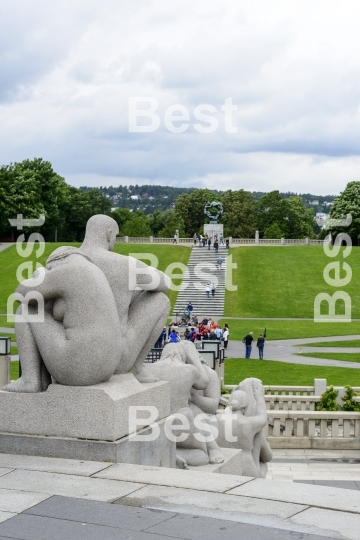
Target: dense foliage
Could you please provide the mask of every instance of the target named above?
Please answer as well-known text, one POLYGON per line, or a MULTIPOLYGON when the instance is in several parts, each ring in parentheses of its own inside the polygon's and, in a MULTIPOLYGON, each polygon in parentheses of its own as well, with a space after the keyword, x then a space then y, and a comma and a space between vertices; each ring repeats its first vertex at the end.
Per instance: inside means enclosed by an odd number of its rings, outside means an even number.
MULTIPOLYGON (((223 205, 224 213, 220 220, 224 227, 225 236, 253 238, 258 229, 262 238, 296 238, 315 237, 319 231, 314 218, 314 204, 329 206, 332 196, 314 198, 310 194, 299 196, 295 194, 275 191, 266 194, 259 192, 250 193, 242 189, 222 192, 216 190, 144 185, 93 188, 83 187, 79 189, 67 184, 64 178, 55 172, 50 163, 38 158, 0 167, 0 237, 10 237, 13 232, 8 221, 20 214, 25 218, 37 218, 43 213, 47 221, 40 231, 47 241, 79 241, 83 239, 87 220, 93 215, 100 213, 111 215, 118 223, 121 236, 141 236, 172 237, 177 230, 181 238, 203 233, 203 224, 210 220, 204 215, 204 207, 207 202, 217 200, 223 205)), ((354 181, 336 202, 333 215, 341 215, 350 208, 354 215, 352 234, 360 234, 360 206, 357 201, 357 210, 350 205, 349 198, 359 195, 354 181)))

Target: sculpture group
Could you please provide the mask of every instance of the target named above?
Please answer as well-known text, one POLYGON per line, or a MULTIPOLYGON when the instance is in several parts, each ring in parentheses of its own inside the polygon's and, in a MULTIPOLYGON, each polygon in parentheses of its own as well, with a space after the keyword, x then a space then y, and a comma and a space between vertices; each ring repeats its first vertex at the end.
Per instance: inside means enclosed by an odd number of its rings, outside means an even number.
POLYGON ((265 477, 267 468, 266 464, 271 458, 271 450, 262 432, 267 420, 266 410, 261 382, 256 379, 247 379, 231 394, 228 408, 219 412, 220 388, 218 376, 201 358, 193 343, 186 341, 165 346, 160 360, 153 364, 144 364, 144 360, 160 334, 168 317, 170 305, 166 293, 170 286, 170 281, 165 274, 135 259, 112 252, 119 231, 116 222, 108 216, 96 215, 88 221, 84 243, 80 248, 60 247, 51 254, 46 263, 46 268, 18 286, 17 291, 24 296, 30 291, 36 291, 43 296, 45 303, 44 322, 32 322, 31 315, 36 313, 37 306, 30 303, 26 311, 21 304, 17 311, 24 316, 21 322, 16 322, 16 335, 22 369, 22 377, 1 389, 8 392, 33 393, 46 391, 50 383, 72 386, 88 386, 106 382, 115 374, 132 373, 140 383, 167 381, 171 384, 170 411, 179 426, 179 435, 176 445, 176 461, 179 468, 222 463, 224 458, 221 448, 242 449, 243 471, 250 476, 265 477))

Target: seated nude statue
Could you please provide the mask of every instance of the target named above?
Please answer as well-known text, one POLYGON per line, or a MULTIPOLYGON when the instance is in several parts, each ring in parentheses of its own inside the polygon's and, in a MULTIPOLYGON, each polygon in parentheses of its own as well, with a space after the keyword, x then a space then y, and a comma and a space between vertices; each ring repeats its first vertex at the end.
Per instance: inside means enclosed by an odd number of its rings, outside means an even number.
POLYGON ((209 383, 209 376, 193 343, 187 341, 183 341, 175 344, 170 343, 165 346, 160 360, 155 363, 145 366, 145 371, 154 375, 157 379, 170 382, 171 387, 170 410, 171 414, 178 413, 187 419, 190 427, 188 435, 185 441, 181 442, 177 442, 177 466, 180 468, 186 468, 190 465, 203 465, 209 463, 209 457, 207 449, 206 442, 199 440, 193 435, 199 431, 194 424, 194 417, 192 409, 189 405, 191 389, 205 390, 209 383))
MULTIPOLYGON (((24 281, 18 286, 17 291, 25 296, 28 291, 37 291, 43 296, 45 303, 44 322, 29 322, 21 305, 18 312, 24 314, 25 322, 16 322, 16 334, 22 370, 22 375, 18 380, 6 386, 1 390, 17 392, 38 392, 46 389, 50 381, 49 373, 59 384, 75 386, 92 385, 107 381, 114 373, 119 361, 119 352, 123 346, 123 338, 116 305, 110 286, 102 271, 90 261, 86 254, 74 247, 61 247, 54 251, 48 259, 42 283, 37 285, 34 278, 24 281)), ((29 304, 28 311, 29 315, 37 313, 37 306, 29 304)))
POLYGON ((229 407, 222 413, 217 414, 219 433, 217 441, 221 447, 234 448, 242 449, 242 474, 246 476, 259 477, 265 478, 267 469, 266 462, 270 461, 272 457, 272 453, 269 445, 262 431, 267 422, 267 413, 264 395, 263 387, 260 380, 256 379, 247 379, 240 384, 247 391, 236 389, 233 391, 229 399, 229 407))
POLYGON ((170 285, 170 279, 163 273, 131 257, 125 256, 112 252, 119 230, 116 222, 111 218, 105 215, 95 215, 89 219, 86 229, 85 239, 80 249, 85 254, 89 256, 92 262, 102 270, 110 285, 115 301, 121 326, 122 346, 120 350, 120 357, 116 373, 123 373, 132 372, 140 382, 151 382, 152 378, 146 377, 143 371, 143 363, 149 351, 153 347, 162 331, 168 317, 170 306, 169 300, 166 295, 170 285), (135 268, 145 272, 136 276, 136 287, 129 287, 134 280, 135 268), (150 283, 155 283, 155 287, 150 283))

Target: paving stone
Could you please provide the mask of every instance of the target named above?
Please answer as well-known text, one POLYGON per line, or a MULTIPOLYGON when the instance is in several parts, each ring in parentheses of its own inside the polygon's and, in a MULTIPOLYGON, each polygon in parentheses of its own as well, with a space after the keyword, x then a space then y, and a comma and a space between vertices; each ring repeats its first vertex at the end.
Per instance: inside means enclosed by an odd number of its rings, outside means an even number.
POLYGON ((9 467, 13 469, 20 469, 40 471, 90 476, 111 465, 103 462, 89 461, 82 461, 70 459, 49 458, 43 457, 8 454, 0 454, 0 467, 9 467))
POLYGON ((129 482, 125 482, 78 476, 61 474, 30 471, 18 470, 0 478, 0 488, 19 490, 81 498, 85 498, 103 501, 111 501, 128 494, 142 487, 144 484, 137 484, 129 482))
MULTIPOLYGON (((342 491, 340 496, 338 489, 316 485, 310 486, 298 483, 286 483, 275 481, 269 481, 257 479, 248 484, 234 489, 228 492, 230 494, 269 500, 276 501, 284 501, 323 508, 328 508, 336 510, 351 511, 360 513, 360 493, 342 491)), ((360 514, 358 518, 360 524, 360 514)))
POLYGON ((307 508, 307 506, 295 504, 251 498, 186 489, 157 486, 147 486, 114 502, 133 506, 138 506, 162 510, 213 517, 235 521, 259 524, 265 526, 275 526, 287 517, 295 514, 307 508))
POLYGON ((16 513, 8 512, 4 511, 0 511, 0 523, 4 522, 4 521, 8 520, 13 517, 16 516, 16 513))
POLYGON ((325 531, 331 536, 330 532, 332 532, 334 537, 349 540, 359 540, 360 518, 359 514, 346 513, 314 508, 309 508, 303 512, 290 518, 284 522, 284 526, 294 527, 296 525, 304 526, 314 534, 321 534, 325 531))
POLYGON ((6 468, 0 467, 0 476, 2 476, 8 474, 8 473, 13 471, 15 469, 11 468, 6 468))
MULTIPOLYGON (((236 539, 253 540, 295 540, 298 536, 292 532, 283 530, 276 528, 271 528, 248 524, 231 522, 212 518, 205 518, 200 516, 186 515, 177 515, 171 519, 163 522, 158 525, 150 527, 147 531, 158 534, 167 535, 172 538, 185 538, 189 540, 232 540, 236 539)), ((301 535, 301 540, 326 540, 325 536, 301 535)))
POLYGON ((50 497, 50 495, 37 493, 31 493, 24 491, 19 491, 3 489, 0 489, 0 511, 12 512, 19 513, 45 500, 50 497))
POLYGON ((126 464, 116 464, 93 476, 95 477, 137 482, 141 483, 183 488, 215 492, 224 492, 235 487, 252 481, 254 478, 224 474, 211 474, 203 472, 155 467, 126 464))
POLYGON ((59 519, 49 518, 24 514, 20 514, 4 523, 0 524, 0 535, 7 537, 25 540, 108 540, 168 540, 168 537, 162 536, 155 536, 150 533, 135 531, 116 527, 103 526, 59 519))
POLYGON ((25 514, 35 515, 52 518, 89 523, 99 525, 105 525, 111 527, 125 527, 128 529, 140 531, 175 516, 173 513, 134 507, 116 505, 109 503, 82 499, 54 496, 39 504, 27 510, 25 514))

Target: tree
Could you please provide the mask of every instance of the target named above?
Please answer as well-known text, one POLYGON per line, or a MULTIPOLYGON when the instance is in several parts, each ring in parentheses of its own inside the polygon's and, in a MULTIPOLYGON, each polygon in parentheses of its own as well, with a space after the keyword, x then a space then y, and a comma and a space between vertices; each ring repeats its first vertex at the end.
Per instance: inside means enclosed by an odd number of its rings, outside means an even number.
POLYGON ((229 190, 224 193, 221 200, 224 208, 224 213, 221 221, 224 223, 224 235, 239 238, 249 238, 254 237, 256 228, 256 207, 255 202, 251 194, 241 189, 242 190, 235 191, 229 190))
POLYGON ((147 217, 140 211, 136 211, 138 212, 133 213, 130 219, 126 222, 121 231, 121 236, 140 237, 148 237, 152 234, 149 226, 147 217))
POLYGON ((218 195, 212 191, 207 189, 198 189, 189 194, 187 193, 180 195, 175 202, 175 209, 182 219, 185 227, 185 236, 192 237, 194 233, 201 233, 204 223, 208 222, 208 218, 204 214, 204 207, 207 202, 219 199, 218 195))
POLYGON ((163 228, 159 232, 159 236, 166 238, 172 238, 177 230, 179 231, 179 237, 185 237, 185 227, 184 222, 180 214, 173 209, 171 209, 164 212, 163 213, 164 220, 164 224, 163 228))
POLYGON ((330 214, 330 219, 345 219, 350 213, 352 217, 352 221, 350 225, 346 227, 335 227, 330 230, 335 235, 341 232, 347 233, 355 244, 360 244, 360 181, 354 181, 347 184, 346 188, 334 202, 330 214))
POLYGON ((117 208, 113 211, 112 211, 110 215, 117 223, 120 231, 122 230, 126 222, 130 220, 132 216, 132 214, 128 208, 117 208))
POLYGON ((306 208, 301 197, 297 196, 293 196, 286 200, 285 201, 287 228, 287 238, 310 238, 314 237, 314 227, 316 224, 314 217, 313 210, 306 208))
POLYGON ((280 231, 280 238, 286 236, 287 229, 286 216, 286 203, 279 192, 277 190, 269 193, 260 198, 256 203, 257 223, 257 227, 261 236, 265 236, 265 231, 275 224, 277 225, 277 230, 280 231))
POLYGON ((111 211, 111 201, 106 197, 105 197, 100 189, 92 189, 85 193, 90 201, 94 215, 99 214, 103 214, 110 215, 111 211))
POLYGON ((279 226, 280 225, 276 222, 275 222, 267 228, 265 229, 264 234, 264 238, 267 239, 280 239, 283 237, 283 233, 279 226))
POLYGON ((276 231, 284 238, 300 238, 313 237, 316 224, 312 209, 307 209, 301 197, 297 196, 292 196, 283 200, 279 191, 273 191, 260 198, 257 204, 257 223, 260 234, 264 236, 266 231, 268 237, 270 227, 276 227, 276 231))

